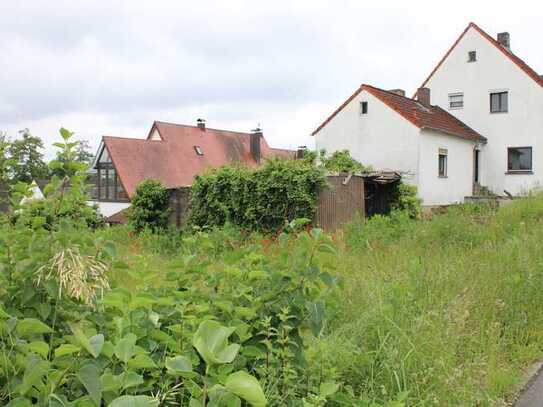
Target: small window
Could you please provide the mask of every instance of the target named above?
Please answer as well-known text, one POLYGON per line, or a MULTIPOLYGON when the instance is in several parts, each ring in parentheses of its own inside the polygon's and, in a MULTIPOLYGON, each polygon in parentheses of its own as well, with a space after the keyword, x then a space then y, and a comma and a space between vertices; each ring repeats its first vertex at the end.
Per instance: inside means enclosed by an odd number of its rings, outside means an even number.
POLYGON ((439 149, 438 158, 438 176, 442 178, 448 177, 447 176, 447 160, 448 154, 446 149, 439 149))
POLYGON ((508 112, 508 91, 502 92, 490 93, 490 112, 493 113, 508 112))
POLYGON ((361 102, 360 107, 361 105, 361 114, 367 114, 368 112, 368 102, 361 102))
POLYGON ((202 147, 197 146, 193 146, 195 151, 198 154, 196 155, 202 156, 204 154, 202 149, 200 148, 202 147))
POLYGON ((464 105, 463 98, 463 93, 451 93, 453 94, 449 94, 449 108, 452 109, 462 109, 464 105))
POLYGON ((519 172, 525 171, 527 172, 532 171, 532 147, 512 147, 508 149, 508 171, 512 172, 521 171, 519 172))
POLYGON ((477 58, 477 56, 476 51, 469 51, 468 54, 468 62, 476 62, 477 58))

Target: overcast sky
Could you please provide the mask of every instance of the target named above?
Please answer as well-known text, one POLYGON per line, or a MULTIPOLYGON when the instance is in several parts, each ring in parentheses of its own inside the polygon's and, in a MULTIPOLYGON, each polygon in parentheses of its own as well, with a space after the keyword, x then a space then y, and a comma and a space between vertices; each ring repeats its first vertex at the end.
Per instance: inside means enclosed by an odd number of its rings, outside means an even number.
POLYGON ((192 125, 199 117, 206 118, 209 127, 246 131, 260 124, 270 144, 277 147, 312 146, 311 131, 363 82, 386 88, 402 88, 412 93, 471 20, 493 36, 500 31, 510 31, 512 50, 539 72, 543 72, 543 53, 541 48, 543 7, 535 1, 463 1, 366 1, 194 1, 36 0, 16 1, 0 0, 0 128, 15 138, 19 129, 28 128, 48 144, 55 140, 61 126, 67 127, 96 148, 102 135, 145 138, 154 119, 192 125))

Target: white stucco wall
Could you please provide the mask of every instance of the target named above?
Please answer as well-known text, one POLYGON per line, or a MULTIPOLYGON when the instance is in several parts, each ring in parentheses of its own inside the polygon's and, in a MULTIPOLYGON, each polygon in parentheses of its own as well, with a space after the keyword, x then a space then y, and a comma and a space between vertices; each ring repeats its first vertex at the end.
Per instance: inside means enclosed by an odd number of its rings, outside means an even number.
POLYGON ((120 211, 129 207, 131 203, 127 202, 108 202, 92 201, 88 201, 88 205, 92 205, 96 204, 100 213, 105 217, 108 217, 120 211))
POLYGON ((427 206, 460 203, 464 201, 464 197, 472 195, 473 179, 473 150, 475 143, 456 137, 430 130, 421 130, 420 139, 419 195, 423 200, 423 204, 427 206), (438 168, 438 161, 439 149, 447 149, 447 178, 439 177, 438 168))
MULTIPOLYGON (((431 89, 431 103, 448 109, 448 93, 464 92, 464 109, 449 111, 489 139, 481 155, 481 183, 500 195, 505 189, 514 194, 518 194, 543 184, 543 88, 538 84, 485 38, 480 35, 474 28, 470 28, 426 86, 431 89), (533 174, 529 175, 507 174, 507 147, 532 147, 533 174), (507 90, 509 94, 509 113, 490 113, 490 91, 507 90), (467 63, 468 51, 477 51, 477 62, 467 63)), ((512 49, 514 50, 515 38, 511 36, 512 49)))
POLYGON ((323 128, 315 136, 315 142, 317 150, 325 149, 329 155, 335 151, 348 149, 354 158, 366 165, 371 165, 377 170, 397 170, 409 172, 410 176, 406 178, 407 182, 417 185, 418 181, 418 143, 419 129, 382 102, 366 91, 362 91, 346 106, 323 128), (368 113, 361 116, 360 105, 362 101, 368 102, 368 113))

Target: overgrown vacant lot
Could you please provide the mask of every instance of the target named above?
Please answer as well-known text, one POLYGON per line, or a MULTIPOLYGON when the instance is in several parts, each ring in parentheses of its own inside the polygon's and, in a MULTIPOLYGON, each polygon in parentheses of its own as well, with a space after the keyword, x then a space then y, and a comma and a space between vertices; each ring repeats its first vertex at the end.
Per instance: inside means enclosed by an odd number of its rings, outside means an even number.
POLYGON ((2 255, 3 284, 0 293, 1 373, 2 400, 34 403, 55 400, 51 405, 106 405, 123 397, 145 397, 146 405, 205 405, 227 406, 243 403, 263 405, 262 394, 270 405, 448 406, 506 405, 525 368, 543 354, 543 198, 521 199, 497 211, 484 207, 460 206, 428 220, 414 221, 401 214, 352 224, 333 236, 291 230, 275 238, 245 234, 230 227, 178 237, 174 235, 133 234, 123 227, 82 233, 67 228, 54 237, 45 232, 30 232, 4 227, 2 255), (68 243, 108 265, 106 274, 109 287, 93 306, 59 293, 51 278, 46 285, 35 270, 68 243), (224 327, 232 327, 221 346, 240 345, 238 351, 220 357, 201 350, 196 340, 205 320, 215 320, 224 327), (252 388, 250 395, 236 388, 236 380, 252 388), (258 380, 258 384, 237 372, 244 372, 258 380))
MULTIPOLYGON (((461 206, 425 221, 415 222, 402 215, 373 219, 368 224, 355 223, 336 235, 337 256, 320 253, 325 268, 339 279, 339 293, 329 299, 329 320, 319 340, 313 341, 308 351, 312 371, 331 377, 369 400, 392 401, 406 393, 410 405, 498 405, 509 397, 527 365, 542 356, 543 344, 543 198, 516 201, 496 212, 485 207, 461 206)), ((228 248, 211 266, 221 268, 225 258, 236 255, 239 240, 221 242, 228 248)), ((272 245, 267 247, 264 255, 275 255, 282 250, 272 245)), ((257 252, 262 250, 257 237, 247 240, 257 242, 257 252)), ((164 261, 167 256, 157 255, 159 264, 164 261)))

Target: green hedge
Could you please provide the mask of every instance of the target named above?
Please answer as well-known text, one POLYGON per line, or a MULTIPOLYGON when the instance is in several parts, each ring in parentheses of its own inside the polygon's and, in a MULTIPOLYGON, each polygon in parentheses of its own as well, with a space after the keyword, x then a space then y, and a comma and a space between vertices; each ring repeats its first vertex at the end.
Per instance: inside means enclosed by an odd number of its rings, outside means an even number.
POLYGON ((318 188, 326 183, 324 170, 302 160, 289 160, 271 159, 256 170, 243 167, 227 166, 209 171, 195 179, 192 189, 190 224, 205 227, 221 226, 228 222, 247 229, 268 232, 279 230, 287 222, 297 218, 312 218, 315 212, 318 188))

